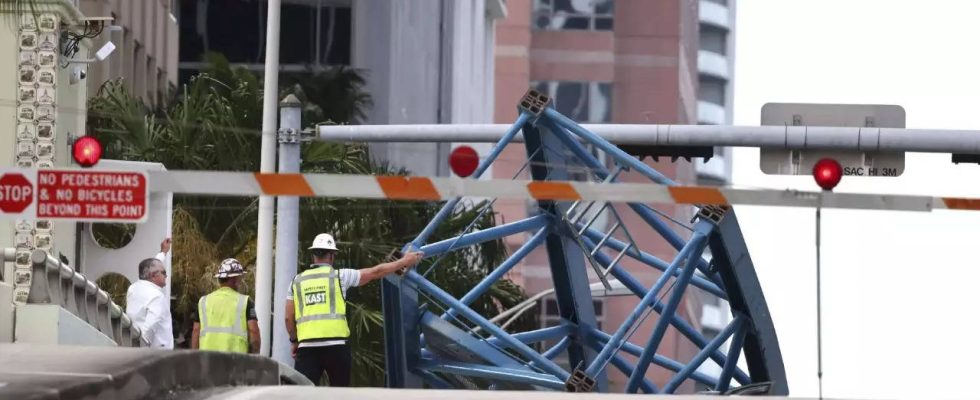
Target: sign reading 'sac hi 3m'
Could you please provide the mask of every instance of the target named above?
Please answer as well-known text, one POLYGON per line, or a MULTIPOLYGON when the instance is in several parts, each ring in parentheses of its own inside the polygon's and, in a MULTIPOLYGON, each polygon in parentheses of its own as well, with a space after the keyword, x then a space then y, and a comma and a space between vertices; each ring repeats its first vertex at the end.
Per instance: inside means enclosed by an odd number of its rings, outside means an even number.
POLYGON ((0 217, 23 219, 43 219, 115 222, 144 222, 148 214, 148 192, 147 175, 143 172, 91 170, 56 170, 52 169, 34 170, 0 169, 0 217))

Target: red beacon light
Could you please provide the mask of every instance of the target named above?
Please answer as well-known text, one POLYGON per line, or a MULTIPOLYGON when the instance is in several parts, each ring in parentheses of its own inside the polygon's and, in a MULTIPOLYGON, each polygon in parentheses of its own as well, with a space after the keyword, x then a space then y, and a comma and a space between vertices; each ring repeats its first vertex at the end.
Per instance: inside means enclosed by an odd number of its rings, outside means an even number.
POLYGON ((821 159, 814 165, 812 173, 817 184, 825 191, 831 191, 838 185, 843 175, 843 168, 836 160, 828 158, 821 159))
POLYGON ((449 165, 454 174, 460 177, 465 178, 473 174, 479 165, 479 155, 472 147, 463 145, 453 149, 449 157, 449 165))
POLYGON ((103 151, 101 143, 93 137, 89 136, 84 136, 75 141, 72 151, 73 157, 76 163, 83 167, 92 167, 100 161, 103 151))

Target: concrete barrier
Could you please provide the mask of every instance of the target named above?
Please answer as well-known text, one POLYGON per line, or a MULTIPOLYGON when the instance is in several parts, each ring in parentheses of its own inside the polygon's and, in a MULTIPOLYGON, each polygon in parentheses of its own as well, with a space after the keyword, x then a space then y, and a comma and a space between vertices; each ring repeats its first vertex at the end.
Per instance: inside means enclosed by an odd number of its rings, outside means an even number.
POLYGON ((42 250, 36 250, 31 254, 32 272, 31 288, 27 304, 49 304, 59 306, 111 339, 115 344, 125 347, 140 347, 143 343, 140 330, 134 326, 124 310, 113 302, 108 294, 84 276, 42 250))
POLYGON ((6 383, 0 387, 0 398, 31 400, 36 399, 69 399, 82 398, 103 399, 201 398, 199 394, 224 388, 248 386, 276 386, 282 384, 311 384, 292 370, 264 356, 185 350, 171 351, 125 348, 14 344, 0 344, 0 382, 6 383))
POLYGON ((116 346, 115 340, 95 329, 83 320, 57 305, 49 304, 27 304, 18 306, 16 310, 14 342, 19 343, 62 345, 100 346, 116 346))

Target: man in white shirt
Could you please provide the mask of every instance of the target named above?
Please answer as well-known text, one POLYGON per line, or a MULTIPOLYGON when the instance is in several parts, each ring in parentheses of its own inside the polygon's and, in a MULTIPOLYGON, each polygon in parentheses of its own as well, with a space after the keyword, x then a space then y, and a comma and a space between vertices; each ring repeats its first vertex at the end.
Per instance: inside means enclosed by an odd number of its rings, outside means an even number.
POLYGON ((171 239, 167 238, 161 244, 161 252, 154 258, 145 259, 139 263, 139 276, 140 280, 134 283, 128 288, 126 313, 141 333, 151 349, 174 349, 174 343, 170 305, 170 300, 163 288, 166 286, 167 276, 166 268, 163 264, 171 246, 171 239))

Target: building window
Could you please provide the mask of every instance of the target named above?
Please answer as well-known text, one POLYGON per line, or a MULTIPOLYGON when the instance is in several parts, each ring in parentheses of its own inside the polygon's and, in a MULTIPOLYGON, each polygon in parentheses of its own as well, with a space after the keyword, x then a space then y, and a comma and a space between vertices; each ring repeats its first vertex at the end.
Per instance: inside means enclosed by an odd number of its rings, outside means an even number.
POLYGON ((553 81, 538 81, 531 84, 537 90, 549 96, 553 99, 556 110, 573 120, 580 123, 607 123, 611 121, 611 82, 553 81))
POLYGON ((716 78, 708 76, 701 76, 699 81, 698 96, 698 100, 709 102, 721 106, 726 106, 726 82, 716 78))
MULTIPOLYGON (((262 71, 264 66, 267 2, 251 0, 228 0, 204 2, 196 0, 180 0, 179 14, 180 44, 180 59, 183 79, 203 67, 202 63, 205 53, 212 52, 223 54, 231 63, 238 64, 255 71, 262 71)), ((352 18, 350 1, 338 0, 282 0, 280 62, 283 71, 304 71, 326 65, 350 65, 351 59, 352 18)))
POLYGON ((613 30, 613 0, 534 0, 534 8, 535 28, 543 30, 578 30, 609 31, 613 30))
POLYGON ((281 42, 291 44, 280 48, 280 61, 285 64, 344 65, 350 64, 351 27, 351 7, 328 6, 324 0, 308 2, 313 4, 291 4, 283 2, 281 19, 289 24, 282 24, 281 42))
MULTIPOLYGON (((605 82, 548 81, 540 81, 531 83, 535 89, 551 97, 556 110, 567 117, 579 123, 607 123, 611 121, 611 83, 605 82)), ((591 180, 595 179, 585 173, 584 167, 577 170, 569 171, 570 175, 569 179, 579 181, 591 180)), ((607 165, 605 153, 598 150, 591 145, 587 145, 588 149, 603 165, 607 165)))
POLYGON ((702 50, 710 51, 720 55, 726 55, 727 51, 727 31, 708 25, 702 25, 699 32, 700 48, 702 50))
MULTIPOLYGON (((557 326, 561 325, 561 317, 556 298, 545 298, 543 302, 541 323, 542 321, 542 328, 557 326)), ((594 311, 596 318, 596 328, 602 330, 604 318, 604 302, 601 300, 593 300, 594 311)), ((569 370, 573 367, 569 365, 567 352, 563 352, 554 358, 555 363, 569 370)), ((561 339, 554 339, 538 343, 540 353, 544 352, 558 343, 561 339)))

